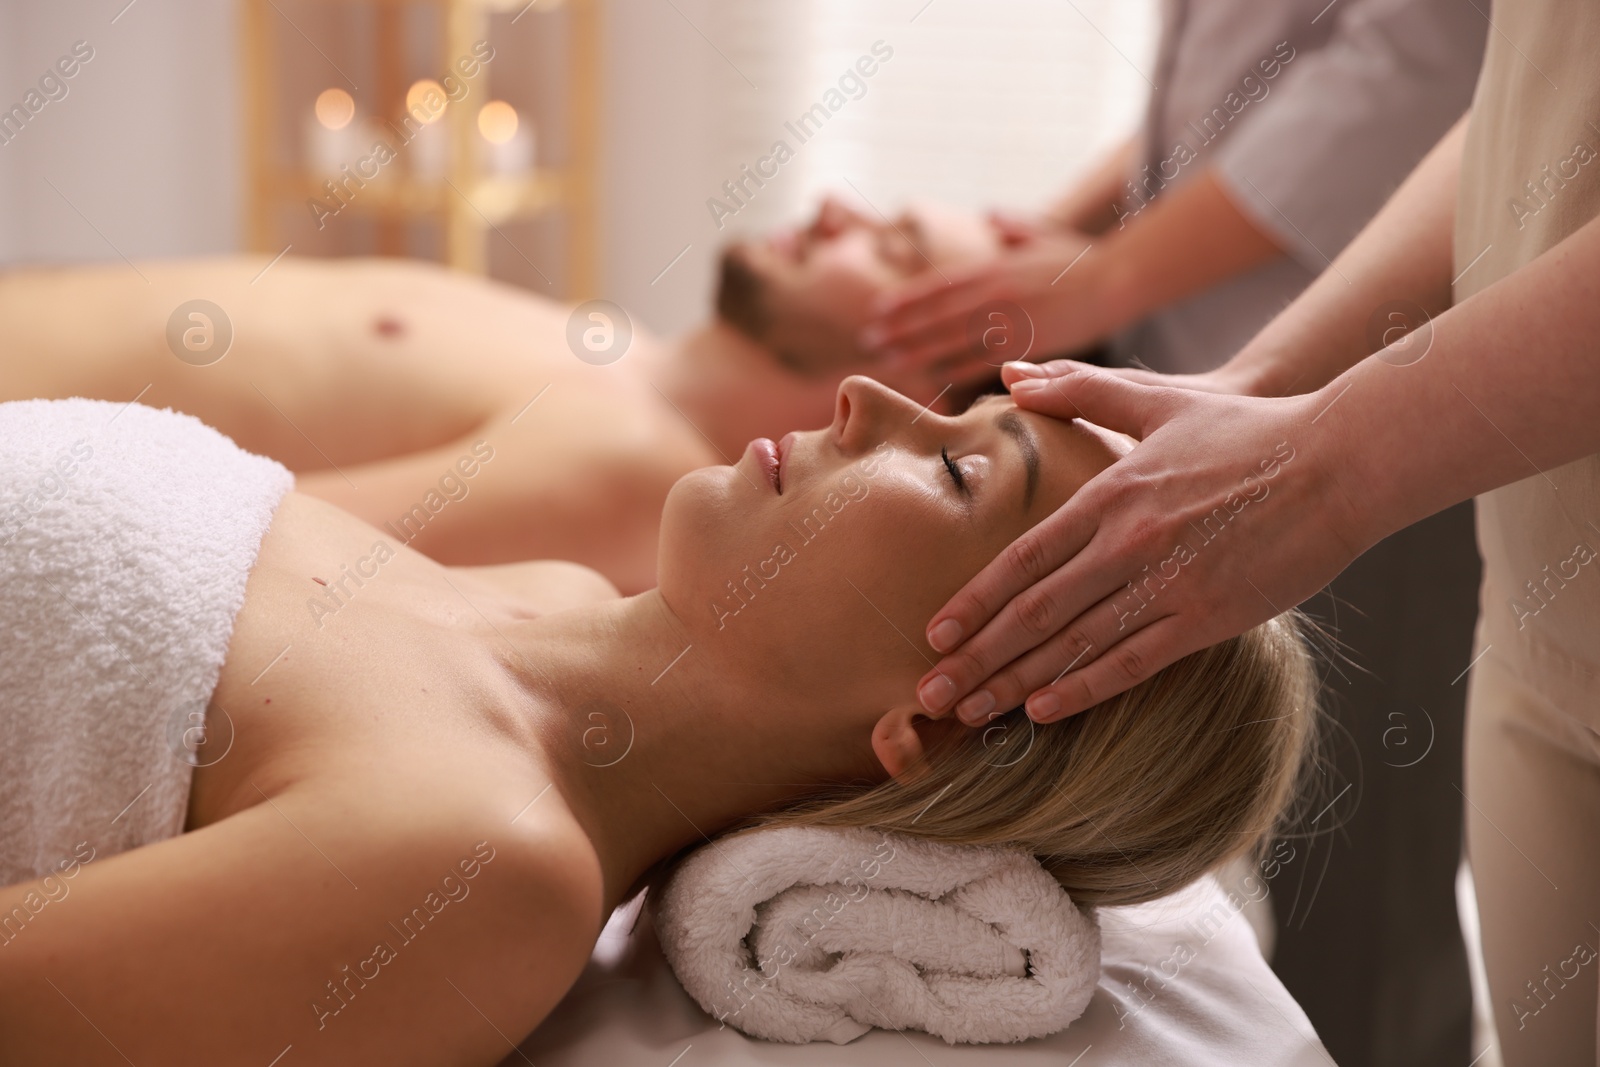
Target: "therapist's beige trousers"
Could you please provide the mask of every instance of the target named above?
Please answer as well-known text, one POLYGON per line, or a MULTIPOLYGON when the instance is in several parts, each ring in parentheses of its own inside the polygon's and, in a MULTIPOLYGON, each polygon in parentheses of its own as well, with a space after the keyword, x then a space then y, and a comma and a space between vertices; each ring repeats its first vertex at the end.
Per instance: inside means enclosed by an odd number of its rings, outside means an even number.
MULTIPOLYGON (((1475 654, 1482 653, 1470 675, 1466 748, 1467 847, 1477 891, 1490 993, 1505 1067, 1595 1067, 1598 976, 1600 972, 1600 686, 1581 663, 1531 654, 1507 605, 1509 597, 1486 578, 1475 654)), ((1582 575, 1600 591, 1600 573, 1582 575)), ((1600 571, 1600 559, 1583 568, 1600 571)))

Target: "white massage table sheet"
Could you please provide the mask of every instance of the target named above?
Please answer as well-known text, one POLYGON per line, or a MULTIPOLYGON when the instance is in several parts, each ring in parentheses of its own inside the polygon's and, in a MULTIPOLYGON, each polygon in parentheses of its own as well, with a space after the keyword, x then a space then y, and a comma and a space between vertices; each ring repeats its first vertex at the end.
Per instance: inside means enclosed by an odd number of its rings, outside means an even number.
POLYGON ((810 1067, 1101 1067, 1124 1063, 1149 1067, 1270 1067, 1333 1064, 1303 1012, 1265 963, 1248 922, 1214 879, 1208 877, 1183 891, 1145 905, 1102 910, 1103 953, 1101 981, 1084 1015, 1065 1030, 1044 1039, 1015 1044, 953 1046, 924 1033, 875 1030, 848 1044, 789 1045, 752 1039, 706 1015, 679 985, 664 959, 639 898, 614 913, 579 981, 541 1027, 503 1061, 503 1067, 714 1067, 737 1064, 806 1065, 810 1067))

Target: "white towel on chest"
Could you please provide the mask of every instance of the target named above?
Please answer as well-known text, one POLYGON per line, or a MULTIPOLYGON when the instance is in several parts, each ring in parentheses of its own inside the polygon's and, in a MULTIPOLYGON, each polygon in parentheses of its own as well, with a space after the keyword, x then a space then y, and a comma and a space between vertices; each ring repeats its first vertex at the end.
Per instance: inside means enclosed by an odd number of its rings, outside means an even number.
POLYGON ((200 757, 194 747, 216 684, 260 541, 294 476, 274 461, 253 455, 190 416, 138 405, 73 399, 0 403, 0 737, 0 886, 47 874, 66 862, 99 858, 181 833, 193 769, 200 757))
POLYGON ((1010 850, 955 846, 865 828, 777 827, 723 838, 697 850, 679 864, 661 894, 656 920, 662 948, 678 979, 707 1012, 752 1036, 784 1042, 850 1041, 873 1028, 924 1030, 952 1043, 1011 1042, 1056 1033, 1082 1014, 1099 979, 1099 928, 1030 855, 1010 850))

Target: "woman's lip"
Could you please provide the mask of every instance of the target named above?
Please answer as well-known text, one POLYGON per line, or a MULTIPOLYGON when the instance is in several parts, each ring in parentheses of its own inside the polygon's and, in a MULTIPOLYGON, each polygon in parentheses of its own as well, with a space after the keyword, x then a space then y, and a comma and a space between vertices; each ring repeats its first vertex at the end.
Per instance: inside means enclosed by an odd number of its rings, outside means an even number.
POLYGON ((777 476, 777 484, 781 487, 787 479, 787 462, 792 451, 796 435, 793 431, 784 435, 778 442, 776 447, 778 459, 777 476))
POLYGON ((755 454, 757 460, 778 494, 782 495, 781 480, 781 460, 779 447, 767 438, 757 438, 750 443, 749 447, 755 454))

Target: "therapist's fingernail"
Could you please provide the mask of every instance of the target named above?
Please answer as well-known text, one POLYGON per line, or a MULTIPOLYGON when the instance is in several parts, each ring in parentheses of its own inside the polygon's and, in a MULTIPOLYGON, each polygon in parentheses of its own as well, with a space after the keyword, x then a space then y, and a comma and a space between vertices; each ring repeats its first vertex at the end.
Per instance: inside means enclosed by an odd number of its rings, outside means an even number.
POLYGON ((1032 396, 1042 394, 1049 386, 1049 382, 1043 378, 1033 377, 1024 379, 1013 384, 1009 389, 1013 396, 1032 396))
POLYGON ((932 628, 927 635, 929 643, 935 650, 941 653, 946 653, 952 650, 959 642, 962 636, 962 629, 959 623, 953 619, 945 619, 932 628))
POLYGON ((1060 713, 1062 706, 1060 698, 1052 692, 1036 693, 1026 701, 1026 711, 1030 718, 1039 722, 1048 721, 1060 713))
POLYGON ((957 715, 965 725, 974 726, 983 724, 995 706, 995 698, 986 690, 979 690, 961 701, 957 706, 957 715))
POLYGON ((934 713, 943 711, 956 695, 956 684, 945 675, 940 675, 925 683, 918 691, 919 701, 927 712, 934 713))
POLYGON ((1045 373, 1041 367, 1034 363, 1022 360, 1007 362, 1002 369, 1008 369, 1015 373, 1031 378, 1043 377, 1045 373))

